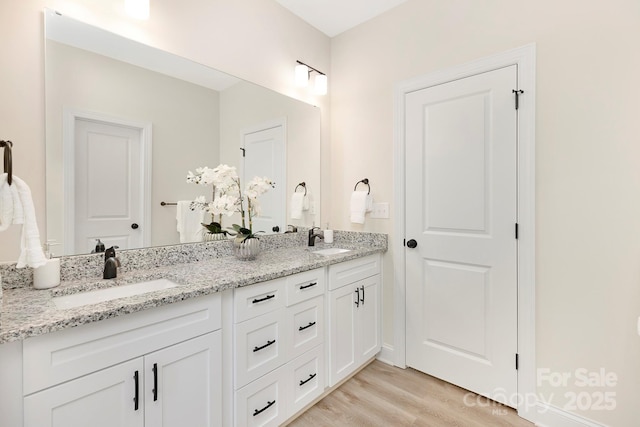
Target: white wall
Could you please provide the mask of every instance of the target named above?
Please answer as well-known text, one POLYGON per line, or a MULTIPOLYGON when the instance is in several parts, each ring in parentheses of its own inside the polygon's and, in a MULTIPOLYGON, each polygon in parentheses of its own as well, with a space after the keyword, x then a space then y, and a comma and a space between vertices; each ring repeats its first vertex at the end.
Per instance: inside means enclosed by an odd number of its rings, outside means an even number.
MULTIPOLYGON (((319 106, 323 114, 322 158, 327 159, 329 155, 329 97, 314 97, 307 91, 294 88, 292 74, 297 58, 323 70, 330 69, 330 40, 272 0, 191 0, 187 2, 151 1, 151 18, 147 21, 135 21, 125 16, 123 0, 46 0, 12 1, 0 1, 0 25, 3 35, 0 39, 2 62, 0 85, 0 138, 14 141, 14 172, 31 186, 41 236, 45 236, 45 193, 44 60, 43 9, 47 7, 58 10, 66 15, 188 58, 319 106)), ((18 257, 20 228, 15 226, 0 235, 0 261, 15 261, 18 257)))
MULTIPOLYGON (((614 426, 636 426, 640 417, 640 339, 634 330, 640 309, 640 126, 638 101, 640 97, 640 4, 637 0, 591 1, 540 1, 410 0, 402 6, 332 39, 332 189, 332 223, 338 228, 360 229, 348 223, 348 198, 355 182, 365 176, 370 179, 375 200, 393 202, 393 87, 396 82, 534 42, 537 46, 537 151, 536 155, 537 251, 537 366, 573 375, 576 367, 617 373, 619 383, 611 389, 576 387, 574 375, 565 387, 552 387, 545 380, 537 391, 554 405, 564 408, 567 402, 565 392, 583 392, 614 391, 617 407, 615 411, 597 410, 578 411, 581 415, 614 426)), ((389 252, 385 257, 384 341, 393 344, 392 260, 389 252)), ((363 229, 393 234, 393 206, 391 220, 369 220, 363 229)))

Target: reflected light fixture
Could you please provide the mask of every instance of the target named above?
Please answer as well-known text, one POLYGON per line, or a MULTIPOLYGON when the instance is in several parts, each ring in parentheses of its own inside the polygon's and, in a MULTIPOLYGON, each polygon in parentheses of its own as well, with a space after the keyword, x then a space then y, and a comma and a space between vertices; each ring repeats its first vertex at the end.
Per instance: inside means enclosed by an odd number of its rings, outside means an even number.
POLYGON ((136 19, 145 20, 149 19, 149 12, 150 6, 149 4, 150 0, 125 0, 125 10, 128 15, 136 19))
POLYGON ((304 87, 308 86, 311 74, 313 72, 317 73, 314 80, 314 92, 318 95, 327 95, 327 78, 326 74, 298 60, 295 69, 295 82, 297 87, 304 87))

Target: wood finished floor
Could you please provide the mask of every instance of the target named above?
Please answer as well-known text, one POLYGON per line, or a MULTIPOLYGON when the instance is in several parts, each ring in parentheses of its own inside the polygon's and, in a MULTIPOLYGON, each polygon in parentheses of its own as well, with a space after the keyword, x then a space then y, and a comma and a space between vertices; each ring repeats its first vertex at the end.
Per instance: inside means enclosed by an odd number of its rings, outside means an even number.
POLYGON ((289 424, 289 427, 332 426, 346 426, 415 427, 419 426, 438 427, 534 427, 532 423, 518 417, 514 410, 474 395, 467 397, 466 402, 481 403, 473 407, 465 404, 465 395, 470 392, 410 368, 402 369, 390 366, 378 361, 374 361, 355 376, 289 424))

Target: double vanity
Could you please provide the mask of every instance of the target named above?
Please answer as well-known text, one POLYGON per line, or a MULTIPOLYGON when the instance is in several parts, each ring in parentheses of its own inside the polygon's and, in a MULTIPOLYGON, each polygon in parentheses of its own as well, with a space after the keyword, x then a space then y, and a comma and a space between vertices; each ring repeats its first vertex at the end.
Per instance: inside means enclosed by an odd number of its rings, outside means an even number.
POLYGON ((381 254, 387 248, 386 235, 344 232, 336 235, 335 244, 309 247, 297 235, 264 236, 263 251, 255 261, 238 261, 230 255, 226 241, 121 252, 123 271, 116 280, 98 280, 88 274, 99 266, 99 255, 63 259, 63 285, 52 290, 37 291, 25 285, 5 290, 0 316, 0 425, 14 426, 212 426, 234 426, 281 425, 309 407, 372 359, 381 349, 381 254))

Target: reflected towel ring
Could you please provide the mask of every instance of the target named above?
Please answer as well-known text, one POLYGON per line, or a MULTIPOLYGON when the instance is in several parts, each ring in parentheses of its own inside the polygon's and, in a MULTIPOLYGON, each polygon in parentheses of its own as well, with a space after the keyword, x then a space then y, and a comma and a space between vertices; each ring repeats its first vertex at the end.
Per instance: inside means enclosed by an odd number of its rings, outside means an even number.
POLYGON ((0 141, 0 147, 4 148, 4 172, 7 173, 7 181, 8 185, 12 185, 12 147, 13 143, 10 141, 0 141))
POLYGON ((305 182, 301 182, 295 187, 294 192, 297 192, 298 187, 303 187, 304 189, 304 194, 306 197, 307 193, 306 184, 305 182))
POLYGON ((363 180, 358 181, 354 187, 354 190, 355 192, 359 183, 363 183, 363 184, 367 185, 368 189, 368 190, 367 194, 370 194, 370 188, 369 181, 367 178, 361 179, 363 180))

